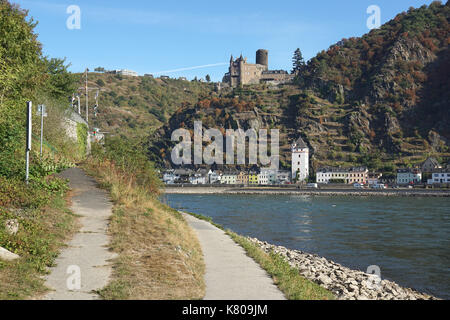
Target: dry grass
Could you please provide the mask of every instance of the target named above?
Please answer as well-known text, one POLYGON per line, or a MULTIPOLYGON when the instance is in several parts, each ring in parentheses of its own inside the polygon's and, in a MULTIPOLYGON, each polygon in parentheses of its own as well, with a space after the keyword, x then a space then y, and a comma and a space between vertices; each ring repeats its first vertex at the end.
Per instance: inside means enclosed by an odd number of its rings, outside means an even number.
POLYGON ((205 287, 203 278, 204 272, 204 264, 201 249, 197 237, 180 214, 176 211, 160 203, 155 194, 136 184, 133 175, 124 173, 110 162, 106 161, 99 163, 91 159, 85 166, 88 172, 97 178, 101 185, 109 190, 115 204, 112 218, 110 224, 109 232, 112 237, 111 248, 118 256, 114 265, 113 278, 109 285, 98 293, 105 299, 145 299, 152 300, 201 299, 204 295, 205 287))

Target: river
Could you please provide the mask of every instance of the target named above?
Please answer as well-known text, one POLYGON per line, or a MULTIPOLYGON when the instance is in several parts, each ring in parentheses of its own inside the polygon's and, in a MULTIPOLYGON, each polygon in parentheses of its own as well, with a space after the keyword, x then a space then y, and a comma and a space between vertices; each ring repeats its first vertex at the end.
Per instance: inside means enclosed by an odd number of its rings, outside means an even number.
POLYGON ((350 268, 365 271, 369 265, 378 265, 381 270, 381 277, 394 281, 403 286, 413 288, 446 299, 450 299, 450 198, 414 197, 376 197, 268 195, 202 195, 166 194, 163 200, 174 208, 209 216, 213 221, 242 235, 251 236, 270 243, 320 255, 350 268))

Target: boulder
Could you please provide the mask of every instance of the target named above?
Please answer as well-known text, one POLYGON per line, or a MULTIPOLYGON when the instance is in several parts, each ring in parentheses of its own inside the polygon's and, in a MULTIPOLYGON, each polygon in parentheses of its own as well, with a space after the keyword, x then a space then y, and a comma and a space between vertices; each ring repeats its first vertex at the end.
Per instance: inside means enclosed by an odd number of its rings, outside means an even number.
POLYGON ((2 247, 0 247, 0 259, 3 260, 7 261, 11 261, 21 258, 18 255, 11 252, 7 250, 2 247))

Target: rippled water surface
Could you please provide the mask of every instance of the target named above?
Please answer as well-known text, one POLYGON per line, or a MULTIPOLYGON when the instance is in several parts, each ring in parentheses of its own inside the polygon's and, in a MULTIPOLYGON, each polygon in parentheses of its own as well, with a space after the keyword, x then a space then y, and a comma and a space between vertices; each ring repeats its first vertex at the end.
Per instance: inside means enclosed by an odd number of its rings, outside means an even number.
POLYGON ((349 267, 365 271, 369 265, 378 265, 381 269, 382 277, 392 280, 403 286, 411 287, 450 300, 450 198, 371 197, 325 197, 281 195, 192 195, 172 194, 165 196, 164 201, 175 208, 210 216, 215 222, 240 234, 254 237, 267 242, 320 255, 349 267))

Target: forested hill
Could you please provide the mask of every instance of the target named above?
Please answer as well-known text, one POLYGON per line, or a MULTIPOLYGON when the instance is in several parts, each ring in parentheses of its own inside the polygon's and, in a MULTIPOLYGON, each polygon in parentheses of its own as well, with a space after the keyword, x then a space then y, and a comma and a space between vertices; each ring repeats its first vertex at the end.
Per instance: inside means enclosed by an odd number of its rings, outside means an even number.
POLYGON ((403 132, 411 135, 415 129, 425 138, 431 138, 430 143, 438 138, 436 132, 444 141, 450 139, 450 122, 448 106, 450 87, 449 75, 450 61, 448 46, 450 42, 450 4, 444 5, 437 1, 428 6, 423 6, 417 9, 412 8, 398 15, 378 30, 374 30, 360 38, 344 39, 327 50, 320 53, 309 62, 302 75, 301 83, 330 99, 339 102, 357 102, 368 105, 372 114, 378 114, 380 122, 375 122, 373 129, 377 136, 376 142, 383 144, 392 151, 398 151, 399 147, 391 143, 392 137, 389 131, 397 130, 397 122, 403 132))
POLYGON ((339 165, 364 164, 375 170, 392 173, 396 167, 418 164, 431 154, 444 162, 448 161, 450 140, 449 97, 449 74, 450 12, 449 5, 435 2, 428 6, 410 10, 400 14, 379 29, 372 31, 360 38, 345 39, 318 54, 302 68, 295 84, 273 88, 263 85, 245 86, 230 93, 224 92, 218 97, 203 98, 196 103, 182 104, 166 125, 150 138, 149 147, 151 157, 163 166, 170 166, 171 132, 180 127, 192 129, 193 120, 202 120, 207 127, 228 128, 280 128, 282 141, 281 158, 283 166, 289 167, 290 159, 288 144, 301 135, 313 151, 312 164, 314 168, 323 165, 339 165))
MULTIPOLYGON (((99 105, 97 118, 93 115, 93 107, 90 111, 91 125, 113 134, 121 134, 129 136, 147 136, 155 129, 166 123, 175 110, 182 104, 188 102, 193 103, 202 97, 209 96, 214 89, 214 84, 175 79, 156 79, 146 76, 133 77, 107 73, 88 73, 88 84, 91 89, 90 96, 90 105, 94 104, 94 96, 99 89, 98 101, 99 105)), ((81 105, 83 110, 85 105, 85 98, 83 89, 85 78, 84 74, 78 74, 81 96, 81 105)))

